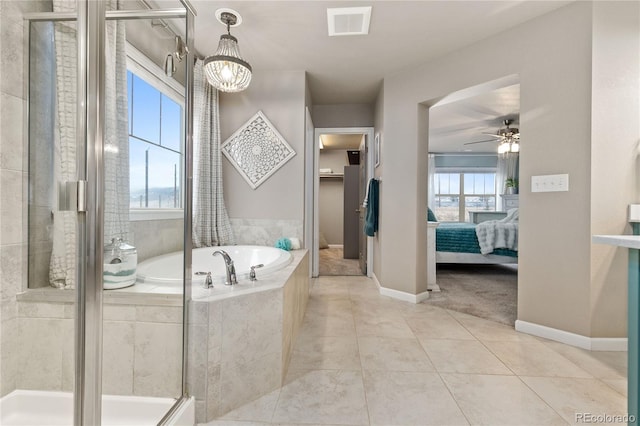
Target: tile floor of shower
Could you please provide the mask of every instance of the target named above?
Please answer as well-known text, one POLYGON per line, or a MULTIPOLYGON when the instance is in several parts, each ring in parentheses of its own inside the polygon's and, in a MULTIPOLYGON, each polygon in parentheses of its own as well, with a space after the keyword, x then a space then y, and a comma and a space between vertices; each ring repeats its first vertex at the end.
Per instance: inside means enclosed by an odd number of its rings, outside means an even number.
POLYGON ((626 411, 626 352, 592 352, 520 333, 509 327, 476 317, 423 304, 409 304, 381 296, 373 282, 365 277, 320 277, 314 281, 304 322, 295 346, 285 383, 282 387, 207 424, 211 425, 312 424, 353 425, 410 425, 479 424, 536 425, 581 423, 576 417, 581 412, 596 415, 624 415, 626 411))

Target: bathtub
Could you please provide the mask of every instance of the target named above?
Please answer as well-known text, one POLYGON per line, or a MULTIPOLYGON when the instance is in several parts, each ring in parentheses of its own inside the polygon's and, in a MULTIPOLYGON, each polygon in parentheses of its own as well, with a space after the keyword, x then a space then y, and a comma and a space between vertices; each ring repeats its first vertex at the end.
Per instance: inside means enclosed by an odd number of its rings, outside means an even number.
MULTIPOLYGON (((43 425, 68 425, 73 424, 73 393, 67 392, 20 390, 16 390, 0 399, 0 423, 4 426, 43 425)), ((102 399, 102 425, 156 425, 176 401, 170 398, 104 395, 102 399)), ((195 419, 193 398, 191 398, 169 422, 174 425, 193 425, 195 419)))
MULTIPOLYGON (((222 287, 226 279, 226 270, 223 258, 219 255, 212 256, 216 250, 225 250, 234 262, 237 278, 239 285, 247 284, 249 280, 250 267, 261 264, 265 265, 255 270, 258 278, 266 276, 285 267, 291 263, 292 259, 291 253, 277 248, 265 246, 221 246, 192 249, 192 281, 194 288, 201 287, 205 280, 206 273, 211 272, 214 287, 222 287)), ((181 251, 155 257, 144 261, 139 264, 137 270, 137 282, 163 287, 181 288, 183 279, 183 254, 181 251)))

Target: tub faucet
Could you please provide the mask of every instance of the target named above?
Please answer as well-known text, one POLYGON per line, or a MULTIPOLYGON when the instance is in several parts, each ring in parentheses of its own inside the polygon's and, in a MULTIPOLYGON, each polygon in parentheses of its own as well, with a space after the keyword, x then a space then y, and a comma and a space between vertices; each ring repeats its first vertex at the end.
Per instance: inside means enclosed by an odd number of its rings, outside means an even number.
POLYGON ((237 284, 236 272, 233 260, 231 258, 226 251, 222 250, 217 250, 213 252, 213 256, 220 254, 223 258, 225 262, 226 270, 226 280, 225 285, 233 285, 237 284))

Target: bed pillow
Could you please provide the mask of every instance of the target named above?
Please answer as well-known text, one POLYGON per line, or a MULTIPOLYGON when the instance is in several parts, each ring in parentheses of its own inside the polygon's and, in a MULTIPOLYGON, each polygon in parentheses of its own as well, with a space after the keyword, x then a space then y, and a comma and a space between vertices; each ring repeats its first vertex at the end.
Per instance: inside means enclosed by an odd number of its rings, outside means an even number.
POLYGON ((436 221, 438 221, 433 211, 429 208, 428 209, 428 218, 427 216, 428 221, 438 222, 436 221))

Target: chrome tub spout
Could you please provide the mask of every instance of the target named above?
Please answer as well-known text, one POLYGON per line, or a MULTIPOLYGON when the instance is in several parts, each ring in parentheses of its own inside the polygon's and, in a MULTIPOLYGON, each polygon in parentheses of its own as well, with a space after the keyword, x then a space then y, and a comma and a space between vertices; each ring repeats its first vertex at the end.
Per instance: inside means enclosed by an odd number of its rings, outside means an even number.
POLYGON ((223 257, 225 263, 226 269, 226 280, 225 285, 233 285, 237 284, 236 272, 235 269, 234 262, 226 251, 222 250, 217 250, 213 252, 213 256, 220 255, 223 257))

